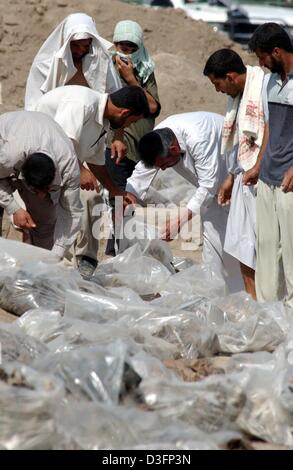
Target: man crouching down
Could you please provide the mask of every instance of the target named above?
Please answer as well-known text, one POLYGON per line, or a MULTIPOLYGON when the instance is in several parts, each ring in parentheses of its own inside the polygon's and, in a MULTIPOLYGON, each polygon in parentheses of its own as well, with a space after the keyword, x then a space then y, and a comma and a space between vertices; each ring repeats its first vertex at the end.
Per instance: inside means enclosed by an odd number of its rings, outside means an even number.
POLYGON ((22 111, 3 114, 0 118, 0 205, 12 218, 15 225, 26 232, 31 244, 53 251, 59 258, 63 258, 66 250, 70 248, 76 237, 79 229, 82 209, 79 194, 80 173, 77 157, 72 143, 57 123, 50 117, 42 113, 22 111), (21 200, 14 194, 17 189, 21 200))

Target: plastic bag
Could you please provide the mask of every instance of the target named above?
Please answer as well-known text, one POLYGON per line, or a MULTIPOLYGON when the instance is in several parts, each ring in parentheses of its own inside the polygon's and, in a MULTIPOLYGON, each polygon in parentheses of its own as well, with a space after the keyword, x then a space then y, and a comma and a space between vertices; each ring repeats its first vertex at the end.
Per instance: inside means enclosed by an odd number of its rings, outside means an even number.
POLYGON ((288 412, 283 406, 279 398, 278 387, 280 383, 275 374, 261 370, 250 371, 250 379, 247 384, 247 388, 246 392, 247 398, 247 402, 237 420, 238 425, 241 430, 266 441, 289 446, 293 446, 292 421, 288 412))
POLYGON ((258 351, 262 350, 273 351, 285 338, 290 325, 289 314, 284 306, 281 302, 271 303, 258 303, 245 293, 240 293, 234 294, 212 301, 222 312, 222 318, 218 315, 214 323, 214 327, 217 332, 219 339, 221 351, 234 353, 248 351, 258 351))
POLYGON ((240 374, 228 375, 230 376, 218 375, 208 377, 199 382, 193 383, 175 383, 161 380, 147 379, 143 380, 140 385, 139 389, 149 409, 158 411, 161 416, 173 418, 182 420, 190 425, 194 425, 205 432, 216 432, 222 430, 228 430, 237 429, 236 421, 240 413, 244 406, 246 398, 243 389, 243 378, 240 374))
POLYGON ((60 402, 64 395, 64 391, 62 383, 56 378, 47 374, 42 374, 31 368, 18 363, 10 363, 0 366, 0 443, 5 449, 9 450, 50 449, 56 444, 56 439, 54 421, 54 409, 60 402))
POLYGON ((45 345, 38 341, 26 335, 22 334, 22 332, 17 330, 14 325, 5 325, 5 330, 4 327, 0 328, 0 334, 1 356, 3 365, 4 363, 16 361, 29 365, 34 359, 40 355, 44 354, 48 351, 45 345))
POLYGON ((195 427, 179 421, 167 419, 154 412, 150 413, 131 408, 93 404, 68 404, 59 408, 56 417, 57 430, 60 436, 60 443, 57 449, 76 449, 91 450, 120 449, 167 449, 171 448, 178 449, 216 449, 223 448, 230 440, 240 438, 239 433, 225 432, 209 435, 195 427))
POLYGON ((159 291, 162 296, 174 293, 175 292, 186 299, 195 295, 204 296, 212 298, 226 295, 226 288, 225 281, 213 269, 212 265, 194 264, 194 265, 170 277, 166 283, 161 287, 159 291))
POLYGON ((127 249, 135 244, 139 246, 143 255, 155 258, 157 260, 163 264, 171 273, 175 273, 175 270, 172 264, 173 256, 171 251, 167 243, 160 239, 161 237, 159 228, 150 224, 146 224, 142 216, 136 216, 132 217, 126 217, 124 221, 126 228, 127 228, 131 222, 132 231, 125 229, 124 236, 119 242, 119 253, 123 252, 127 249))
POLYGON ((193 314, 177 310, 169 313, 164 308, 158 309, 142 317, 135 320, 136 325, 148 331, 153 335, 171 344, 175 345, 177 353, 172 357, 177 358, 193 359, 199 357, 211 356, 215 354, 219 351, 219 345, 216 333, 208 327, 203 327, 193 314))
POLYGON ((160 290, 161 286, 166 283, 170 276, 170 272, 162 263, 151 257, 143 255, 141 250, 137 244, 129 248, 121 254, 117 256, 110 262, 100 264, 94 276, 93 280, 104 287, 114 287, 125 286, 129 287, 139 294, 144 295, 157 294, 160 290))
POLYGON ((25 265, 19 269, 0 272, 0 306, 4 309, 17 315, 21 315, 30 309, 41 307, 48 309, 63 311, 65 302, 65 294, 68 289, 79 290, 79 286, 82 282, 78 273, 60 266, 45 264, 41 263, 32 263, 25 265))
POLYGON ((120 320, 125 316, 125 321, 129 322, 146 315, 151 312, 155 312, 156 308, 140 299, 139 301, 132 302, 132 298, 128 303, 126 300, 117 297, 92 295, 79 292, 68 291, 66 298, 65 309, 65 318, 75 319, 81 319, 87 321, 101 323, 107 323, 120 320))
POLYGON ((63 334, 66 329, 70 327, 70 324, 65 322, 59 311, 48 310, 40 308, 36 308, 28 311, 23 315, 16 321, 15 325, 28 335, 46 344, 50 343, 52 341, 59 336, 63 334))
POLYGON ((64 382, 68 398, 72 400, 82 400, 111 403, 118 403, 120 394, 123 387, 122 383, 126 359, 126 347, 120 340, 113 343, 96 346, 97 345, 84 346, 60 353, 47 355, 34 362, 34 367, 41 371, 48 371, 57 376, 64 382))
POLYGON ((243 390, 246 396, 246 402, 237 419, 237 424, 241 430, 260 439, 273 443, 282 445, 293 446, 292 417, 290 403, 292 403, 292 392, 290 389, 290 375, 292 378, 292 367, 288 362, 284 347, 280 346, 277 351, 273 354, 266 352, 240 354, 231 358, 230 363, 229 370, 241 371, 247 375, 243 390))
POLYGON ((30 263, 40 262, 41 261, 47 263, 57 263, 59 259, 50 251, 36 247, 35 246, 7 239, 0 237, 0 270, 13 269, 29 262, 30 263))

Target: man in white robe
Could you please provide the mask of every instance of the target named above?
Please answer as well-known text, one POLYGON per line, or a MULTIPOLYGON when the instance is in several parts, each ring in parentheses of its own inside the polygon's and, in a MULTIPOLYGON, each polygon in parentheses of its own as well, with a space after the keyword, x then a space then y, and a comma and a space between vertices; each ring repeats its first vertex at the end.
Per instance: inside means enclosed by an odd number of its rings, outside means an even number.
POLYGON ((110 55, 108 51, 114 45, 99 36, 94 20, 86 14, 76 13, 68 16, 56 28, 47 39, 36 55, 30 70, 26 86, 25 105, 26 110, 34 110, 39 99, 46 93, 58 87, 71 84, 86 86, 102 93, 111 93, 122 87, 116 72, 110 55))
MULTIPOLYGON (((99 190, 97 180, 115 196, 122 196, 126 204, 134 202, 133 197, 120 189, 112 182, 105 165, 105 138, 110 125, 113 129, 126 127, 144 117, 148 117, 149 111, 148 102, 144 92, 140 87, 133 86, 125 87, 109 95, 105 93, 102 94, 82 86, 71 85, 64 87, 59 87, 45 94, 38 102, 36 109, 51 116, 61 127, 74 144, 79 161, 81 176, 81 187, 90 190, 99 190), (84 168, 85 162, 89 169, 84 168)), ((88 278, 93 274, 97 264, 97 250, 98 240, 92 235, 93 221, 90 213, 94 208, 94 200, 90 197, 91 205, 87 203, 83 216, 82 227, 75 248, 76 261, 82 275, 88 278), (87 210, 90 206, 91 211, 87 210)))
POLYGON ((215 270, 224 277, 230 292, 235 292, 241 290, 243 286, 238 262, 232 257, 224 252, 223 248, 228 214, 228 208, 217 205, 217 194, 219 186, 227 174, 226 161, 221 154, 221 135, 223 123, 223 117, 213 113, 201 112, 173 115, 163 121, 151 132, 147 134, 140 140, 139 147, 141 160, 136 166, 132 175, 127 181, 126 191, 134 193, 140 200, 144 199, 150 186, 158 171, 171 167, 178 173, 195 186, 196 190, 184 210, 180 209, 180 215, 166 224, 163 238, 169 241, 180 231, 181 227, 196 214, 200 214, 203 225, 203 262, 212 263, 215 270))
MULTIPOLYGON (((68 15, 55 29, 47 39, 38 52, 34 60, 27 80, 25 100, 25 108, 29 110, 35 110, 40 99, 47 93, 58 87, 66 85, 77 85, 90 88, 101 93, 111 93, 121 88, 121 81, 115 69, 109 50, 114 45, 99 36, 94 20, 88 15, 81 13, 68 15)), ((91 214, 94 207, 104 202, 101 193, 91 189, 94 177, 85 162, 80 168, 81 172, 81 189, 80 194, 84 209, 81 228, 81 234, 76 245, 79 254, 85 257, 83 261, 86 270, 90 270, 90 260, 95 264, 99 246, 98 240, 90 236, 86 241, 86 235, 93 222, 91 214)), ((120 141, 115 141, 112 146, 114 155, 116 152, 116 145, 120 145, 120 141)), ((93 187, 97 189, 97 181, 93 187)))
POLYGON ((226 237, 224 247, 225 251, 239 260, 246 291, 256 300, 255 277, 256 255, 256 186, 262 155, 266 145, 267 133, 262 98, 263 88, 267 85, 263 70, 259 67, 245 66, 240 56, 234 51, 230 49, 220 49, 210 56, 204 68, 204 73, 210 80, 215 87, 216 91, 229 95, 222 136, 222 152, 228 151, 232 157, 229 166, 229 175, 223 183, 219 191, 218 203, 223 205, 230 204, 230 210, 227 225, 226 237))

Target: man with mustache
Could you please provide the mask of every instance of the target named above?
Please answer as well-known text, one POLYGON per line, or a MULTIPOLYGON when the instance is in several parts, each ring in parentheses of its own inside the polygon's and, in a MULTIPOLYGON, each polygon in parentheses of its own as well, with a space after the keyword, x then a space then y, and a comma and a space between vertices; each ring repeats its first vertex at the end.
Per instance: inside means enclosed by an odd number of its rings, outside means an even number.
POLYGON ((261 301, 276 301, 286 296, 286 303, 293 308, 293 180, 293 134, 292 130, 293 108, 293 46, 290 38, 284 29, 276 23, 265 23, 257 28, 249 42, 249 49, 257 55, 260 65, 269 69, 271 73, 264 98, 264 106, 268 117, 269 139, 261 164, 257 197, 257 247, 256 286, 257 298, 261 301))
POLYGON ((228 95, 226 114, 224 122, 221 145, 223 154, 227 153, 232 156, 229 166, 229 174, 221 186, 218 193, 218 204, 223 205, 230 204, 224 248, 225 251, 239 260, 246 291, 256 300, 255 284, 256 242, 255 230, 256 208, 256 188, 255 183, 258 177, 260 164, 267 136, 262 100, 262 91, 266 83, 263 70, 257 66, 245 66, 240 56, 234 51, 230 49, 219 49, 208 58, 203 72, 209 79, 217 91, 228 95))

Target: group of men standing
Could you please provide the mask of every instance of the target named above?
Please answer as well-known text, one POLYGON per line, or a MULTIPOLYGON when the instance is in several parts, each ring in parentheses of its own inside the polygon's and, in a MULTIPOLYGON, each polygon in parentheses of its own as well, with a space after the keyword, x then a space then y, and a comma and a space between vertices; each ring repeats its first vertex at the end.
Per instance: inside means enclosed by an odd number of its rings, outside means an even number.
MULTIPOLYGON (((124 206, 144 199, 147 191, 158 171, 171 167, 189 181, 195 188, 194 194, 178 217, 165 223, 163 238, 170 241, 193 216, 200 213, 203 225, 203 261, 210 263, 223 275, 231 292, 244 289, 260 302, 284 299, 293 308, 293 135, 290 131, 290 114, 293 107, 293 48, 289 35, 276 23, 268 23, 258 27, 248 45, 259 59, 260 65, 268 68, 273 73, 265 75, 261 67, 245 66, 240 56, 231 49, 219 49, 208 58, 203 71, 218 91, 229 95, 225 117, 206 112, 183 113, 168 117, 154 128, 154 122, 161 109, 154 72, 154 64, 143 44, 143 31, 134 21, 123 21, 117 24, 113 36, 113 45, 99 36, 93 19, 84 14, 73 14, 66 18, 48 38, 34 59, 27 82, 24 110, 0 116, 0 204, 12 218, 15 225, 24 231, 26 241, 43 248, 52 249, 61 259, 72 246, 81 275, 91 277, 97 265, 97 242, 91 231, 92 206, 100 202, 99 182, 108 190, 113 210, 115 197, 121 196, 124 206)), ((107 249, 108 254, 114 254, 115 239, 109 239, 107 249)))

